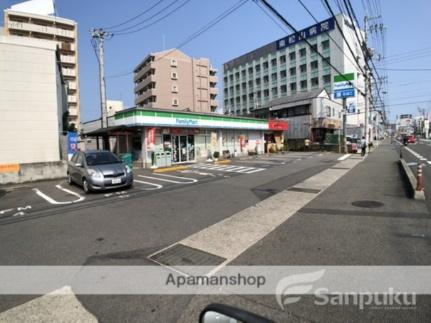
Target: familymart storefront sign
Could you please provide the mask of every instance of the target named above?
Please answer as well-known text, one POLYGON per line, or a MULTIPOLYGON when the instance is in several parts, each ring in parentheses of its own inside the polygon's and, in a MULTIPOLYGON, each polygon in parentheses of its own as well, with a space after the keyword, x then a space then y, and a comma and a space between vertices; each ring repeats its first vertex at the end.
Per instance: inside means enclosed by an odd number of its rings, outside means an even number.
POLYGON ((120 112, 115 115, 115 125, 135 126, 138 125, 146 126, 147 125, 165 127, 207 128, 232 129, 265 130, 269 130, 270 128, 267 120, 262 120, 247 118, 240 118, 224 116, 187 113, 175 112, 166 112, 134 109, 129 111, 120 112))

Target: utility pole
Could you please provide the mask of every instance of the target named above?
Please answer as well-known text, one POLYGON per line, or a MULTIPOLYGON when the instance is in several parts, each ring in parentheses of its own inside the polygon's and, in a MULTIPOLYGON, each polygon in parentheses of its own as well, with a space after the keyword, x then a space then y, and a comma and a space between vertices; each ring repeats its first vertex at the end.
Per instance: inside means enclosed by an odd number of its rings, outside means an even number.
POLYGON ((99 66, 99 79, 100 89, 101 111, 101 127, 106 129, 107 125, 107 119, 106 96, 106 85, 105 81, 104 60, 104 42, 106 38, 112 37, 112 34, 106 32, 102 29, 92 29, 92 38, 96 41, 97 45, 97 52, 96 52, 98 60, 99 66))
MULTIPOLYGON (((112 34, 107 32, 100 28, 98 29, 92 29, 91 31, 92 37, 95 41, 97 45, 95 49, 99 65, 99 77, 100 91, 100 95, 101 121, 101 128, 108 128, 107 119, 107 115, 106 92, 105 73, 104 66, 104 42, 106 38, 111 38, 112 34)), ((105 135, 102 140, 103 142, 103 149, 109 149, 109 138, 105 135)))
POLYGON ((347 142, 346 138, 347 132, 346 126, 347 122, 347 99, 345 98, 342 99, 343 119, 343 139, 344 153, 347 153, 347 142))

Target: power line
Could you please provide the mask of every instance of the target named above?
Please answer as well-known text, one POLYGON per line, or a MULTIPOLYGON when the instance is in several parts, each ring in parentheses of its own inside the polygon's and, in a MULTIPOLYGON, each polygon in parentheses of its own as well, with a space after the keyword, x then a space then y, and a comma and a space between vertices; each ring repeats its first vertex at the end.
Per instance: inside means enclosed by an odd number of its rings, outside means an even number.
POLYGON ((413 69, 415 68, 410 69, 406 68, 406 69, 399 68, 401 69, 391 68, 378 68, 379 70, 390 71, 401 71, 405 72, 422 71, 431 71, 431 68, 423 68, 413 69))
POLYGON ((118 36, 130 34, 138 32, 150 27, 168 17, 183 7, 188 3, 192 0, 186 0, 178 6, 173 9, 166 14, 162 16, 154 21, 134 30, 129 30, 140 25, 144 22, 149 20, 156 16, 160 13, 164 11, 165 9, 178 2, 180 0, 174 0, 171 4, 159 11, 155 14, 149 18, 144 21, 129 27, 125 28, 121 30, 113 31, 114 35, 118 36))
MULTIPOLYGON (((352 61, 350 57, 346 54, 339 44, 334 40, 328 32, 325 32, 325 33, 332 41, 344 56, 354 65, 358 64, 357 63, 352 61)), ((303 0, 298 0, 298 1, 307 12, 313 19, 317 24, 319 22, 312 13, 305 5, 302 1, 303 0)))
POLYGON ((298 34, 300 39, 304 41, 309 47, 312 51, 318 54, 322 59, 326 63, 336 71, 347 83, 348 84, 356 89, 357 89, 360 94, 365 96, 364 92, 362 91, 342 74, 334 65, 315 48, 312 45, 307 39, 303 37, 295 27, 291 24, 274 8, 265 0, 259 0, 264 3, 266 7, 270 9, 277 17, 279 19, 290 29, 296 34, 298 34))
POLYGON ((328 0, 321 0, 325 7, 325 4, 328 10, 329 10, 330 14, 335 21, 337 28, 342 36, 342 37, 346 43, 347 46, 349 50, 352 55, 353 59, 356 61, 359 68, 363 75, 366 75, 365 71, 362 69, 355 54, 345 36, 339 24, 331 7, 329 4, 328 0))
POLYGON ((140 17, 150 11, 162 2, 166 0, 158 0, 154 5, 147 9, 143 11, 137 15, 121 23, 107 27, 102 27, 103 29, 108 30, 116 28, 124 25, 140 17))
MULTIPOLYGON (((168 55, 173 51, 177 49, 181 48, 186 45, 199 36, 226 18, 245 4, 249 0, 240 0, 230 7, 214 18, 208 23, 189 36, 184 39, 184 40, 171 50, 156 59, 159 60, 168 55)), ((108 77, 112 78, 126 76, 134 73, 133 70, 131 72, 121 73, 109 76, 108 77)))

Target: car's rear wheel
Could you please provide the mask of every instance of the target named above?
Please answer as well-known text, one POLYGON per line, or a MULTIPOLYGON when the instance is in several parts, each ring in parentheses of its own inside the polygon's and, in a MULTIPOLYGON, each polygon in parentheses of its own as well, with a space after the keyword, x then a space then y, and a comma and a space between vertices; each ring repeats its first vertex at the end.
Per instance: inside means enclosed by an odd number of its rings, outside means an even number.
POLYGON ((89 194, 90 192, 90 188, 88 182, 85 178, 83 178, 82 183, 83 189, 85 194, 89 194))
POLYGON ((67 181, 69 185, 72 185, 73 183, 70 173, 68 173, 67 176, 67 181))

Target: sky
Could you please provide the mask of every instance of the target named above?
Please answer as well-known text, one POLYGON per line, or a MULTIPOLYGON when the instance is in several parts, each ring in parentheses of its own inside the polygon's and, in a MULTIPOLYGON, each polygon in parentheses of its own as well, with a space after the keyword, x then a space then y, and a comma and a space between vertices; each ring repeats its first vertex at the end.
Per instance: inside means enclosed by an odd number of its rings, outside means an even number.
MULTIPOLYGON (((392 0, 350 0, 358 18, 362 22, 365 13, 370 14, 368 4, 381 6, 382 20, 385 27, 385 60, 375 63, 380 67, 391 69, 421 69, 417 71, 388 71, 378 70, 382 77, 386 71, 388 78, 388 90, 386 96, 386 104, 390 119, 394 120, 397 115, 404 113, 418 114, 418 107, 431 111, 431 38, 427 34, 431 9, 431 0, 396 1, 392 0)), ((114 34, 113 38, 106 41, 105 52, 105 63, 108 99, 124 101, 126 107, 134 107, 133 74, 128 74, 148 53, 176 47, 211 20, 236 3, 239 0, 189 0, 186 4, 170 16, 139 32, 123 35, 114 34)), ((160 0, 92 0, 56 0, 56 8, 59 16, 77 21, 78 25, 79 74, 80 80, 81 120, 86 121, 98 118, 100 114, 100 103, 97 60, 90 42, 90 28, 109 27, 123 22, 146 10, 160 0)), ((221 93, 222 67, 223 63, 286 35, 284 31, 259 9, 254 1, 250 0, 236 11, 182 48, 183 52, 192 57, 206 57, 210 59, 211 64, 219 70, 219 93, 221 93)), ((314 24, 314 20, 304 9, 297 0, 270 0, 269 2, 298 30, 314 24)), ((329 17, 320 0, 302 0, 319 22, 329 17)), ((144 20, 174 0, 163 0, 157 7, 120 29, 144 20)), ((2 0, 0 8, 4 9, 20 1, 2 0)), ((370 35, 371 44, 376 46, 376 54, 382 51, 373 35, 370 35)), ((334 11, 338 14, 337 0, 329 0, 334 11)), ((180 0, 170 8, 174 8, 187 0, 180 0)), ((144 24, 153 22, 155 18, 144 24)), ((219 97, 219 105, 223 104, 219 97)))

